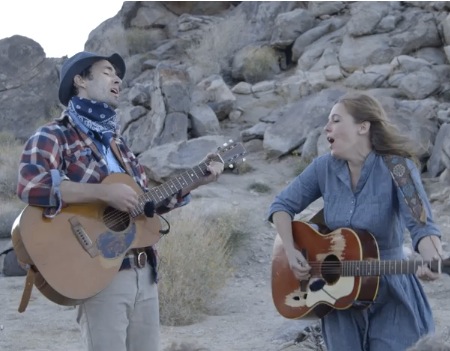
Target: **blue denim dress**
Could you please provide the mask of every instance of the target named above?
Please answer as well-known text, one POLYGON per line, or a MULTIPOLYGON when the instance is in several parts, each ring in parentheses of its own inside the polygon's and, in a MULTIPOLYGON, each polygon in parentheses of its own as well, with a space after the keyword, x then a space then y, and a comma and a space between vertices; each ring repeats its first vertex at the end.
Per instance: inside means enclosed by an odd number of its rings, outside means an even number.
MULTIPOLYGON (((411 235, 413 247, 416 251, 420 239, 428 235, 436 235, 440 237, 440 231, 433 221, 429 202, 422 184, 418 169, 411 160, 407 160, 407 164, 427 214, 426 224, 422 224, 415 220, 400 191, 396 186, 388 168, 381 156, 372 151, 366 159, 356 188, 352 191, 350 175, 346 162, 335 158, 329 154, 318 157, 284 189, 276 196, 269 210, 269 221, 275 211, 285 211, 293 217, 318 198, 323 197, 326 226, 332 230, 343 227, 367 230, 376 238, 380 253, 380 259, 403 259, 404 232, 407 228, 411 235)), ((423 335, 434 331, 434 323, 431 309, 421 285, 416 276, 411 275, 389 275, 381 276, 377 297, 367 310, 359 310, 351 308, 346 310, 335 310, 322 318, 322 327, 328 351, 403 351, 413 344, 423 335)))

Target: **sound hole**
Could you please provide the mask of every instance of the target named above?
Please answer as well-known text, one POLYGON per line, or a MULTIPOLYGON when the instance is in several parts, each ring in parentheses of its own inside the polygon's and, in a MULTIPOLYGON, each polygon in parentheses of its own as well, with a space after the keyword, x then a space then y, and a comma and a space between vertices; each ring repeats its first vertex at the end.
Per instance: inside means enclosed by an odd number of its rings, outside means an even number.
POLYGON ((322 264, 321 271, 322 272, 322 276, 328 284, 332 284, 334 283, 340 278, 341 274, 341 263, 337 256, 335 255, 330 255, 325 258, 325 259, 322 264))
POLYGON ((120 211, 116 209, 111 207, 107 207, 103 214, 103 221, 106 226, 112 231, 121 232, 126 230, 130 224, 130 216, 128 213, 120 211))

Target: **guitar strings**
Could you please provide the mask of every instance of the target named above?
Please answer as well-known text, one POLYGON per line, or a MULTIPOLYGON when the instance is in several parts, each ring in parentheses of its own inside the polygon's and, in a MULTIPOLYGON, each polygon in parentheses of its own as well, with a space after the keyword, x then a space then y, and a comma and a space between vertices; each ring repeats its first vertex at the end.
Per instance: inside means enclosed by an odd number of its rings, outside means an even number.
MULTIPOLYGON (((144 203, 139 202, 138 206, 128 213, 115 209, 109 213, 104 217, 104 222, 109 222, 110 226, 115 226, 119 223, 127 223, 131 217, 135 218, 143 212, 144 203), (134 216, 131 213, 137 209, 138 214, 134 216), (119 214, 116 213, 119 212, 119 214)), ((201 177, 197 174, 198 169, 204 177, 207 165, 207 162, 203 162, 198 165, 187 171, 178 176, 179 177, 181 176, 186 184, 188 184, 184 178, 184 175, 188 175, 192 182, 192 180, 190 173, 194 172, 198 179, 201 177)), ((144 197, 146 195, 150 195, 151 200, 154 200, 150 193, 157 190, 159 188, 165 189, 164 186, 167 182, 156 187, 151 189, 150 192, 142 194, 140 197, 144 197)), ((183 188, 183 185, 177 177, 175 177, 168 181, 172 181, 177 180, 181 187, 180 190, 183 188)), ((229 162, 237 158, 240 154, 236 154, 232 157, 228 156, 229 162)), ((226 163, 222 158, 226 158, 222 155, 222 157, 216 161, 226 163)), ((170 193, 166 191, 169 195, 169 197, 176 193, 170 193)), ((240 145, 241 144, 235 144, 233 148, 240 145)), ((245 154, 242 151, 240 155, 245 154)), ((222 152, 220 147, 218 150, 222 152)))
POLYGON ((402 267, 415 270, 417 266, 422 265, 425 263, 431 263, 432 260, 428 261, 420 260, 408 261, 386 260, 372 260, 368 261, 360 260, 345 260, 347 261, 335 262, 328 262, 314 261, 308 262, 314 274, 340 274, 350 272, 355 273, 356 270, 358 274, 350 274, 350 276, 376 276, 389 273, 392 269, 395 273, 398 269, 402 267), (381 273, 382 267, 385 272, 388 267, 388 273, 381 273), (373 274, 374 271, 380 274, 373 274), (354 266, 358 264, 358 268, 354 266))
MULTIPOLYGON (((138 205, 131 211, 129 213, 118 210, 114 208, 111 212, 104 216, 103 221, 109 224, 108 227, 112 227, 116 226, 120 223, 126 223, 130 221, 130 217, 134 218, 143 213, 144 203, 140 201, 138 205), (130 213, 137 210, 138 214, 134 216, 130 213)), ((190 172, 193 172, 199 179, 196 168, 204 175, 207 167, 206 163, 202 163, 194 167, 190 170, 179 175, 179 177, 181 176, 186 184, 188 183, 184 178, 183 174, 187 174, 191 180, 190 172)), ((155 200, 151 194, 152 190, 154 192, 160 188, 165 190, 169 195, 169 197, 176 193, 169 193, 164 186, 167 182, 151 189, 149 192, 140 195, 139 198, 148 196, 153 202, 155 200)), ((181 187, 183 185, 177 177, 173 177, 170 181, 177 180, 181 187)))

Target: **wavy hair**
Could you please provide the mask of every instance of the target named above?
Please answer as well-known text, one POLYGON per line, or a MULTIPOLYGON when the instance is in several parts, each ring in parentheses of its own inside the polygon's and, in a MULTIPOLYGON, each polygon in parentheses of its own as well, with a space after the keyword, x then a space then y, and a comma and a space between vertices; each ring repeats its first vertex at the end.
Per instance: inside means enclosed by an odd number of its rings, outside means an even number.
POLYGON ((366 94, 360 93, 348 93, 338 99, 336 103, 340 103, 344 105, 349 114, 353 117, 356 123, 361 123, 366 121, 370 122, 370 140, 373 150, 377 153, 383 155, 396 155, 409 158, 417 162, 417 156, 413 150, 413 145, 411 139, 406 136, 401 134, 396 126, 388 118, 384 109, 376 99, 366 94))

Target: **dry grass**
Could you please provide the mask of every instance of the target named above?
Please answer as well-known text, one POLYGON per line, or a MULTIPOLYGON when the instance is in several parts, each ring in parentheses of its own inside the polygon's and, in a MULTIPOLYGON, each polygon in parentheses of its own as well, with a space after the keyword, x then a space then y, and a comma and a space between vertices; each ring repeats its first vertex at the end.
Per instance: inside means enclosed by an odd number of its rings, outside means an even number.
POLYGON ((2 201, 0 204, 0 238, 6 238, 10 236, 12 226, 16 218, 20 213, 25 206, 23 203, 18 200, 11 200, 7 201, 2 201))
POLYGON ((18 172, 18 167, 21 153, 23 148, 22 144, 9 134, 0 131, 0 214, 0 237, 9 237, 13 222, 24 206, 16 197, 16 192, 18 172))
POLYGON ((230 259, 233 248, 238 244, 242 233, 237 230, 240 221, 233 211, 215 211, 207 206, 199 206, 193 202, 187 206, 173 211, 166 215, 171 225, 171 232, 160 240, 158 247, 158 252, 160 259, 159 271, 160 275, 159 288, 161 323, 165 325, 186 325, 200 321, 206 312, 209 304, 226 282, 232 271, 230 259))
POLYGON ((7 200, 16 197, 16 190, 18 173, 18 169, 20 157, 23 148, 21 143, 12 136, 2 132, 0 135, 0 199, 7 200))

